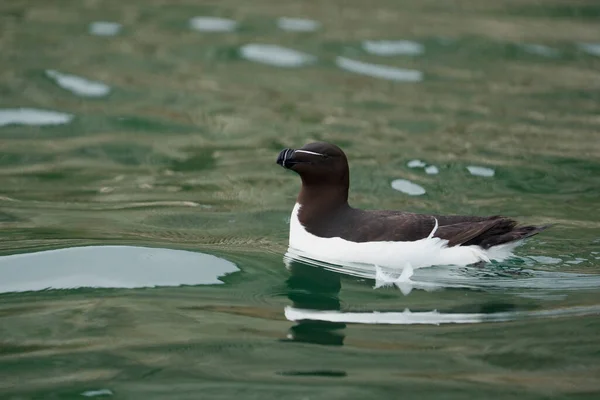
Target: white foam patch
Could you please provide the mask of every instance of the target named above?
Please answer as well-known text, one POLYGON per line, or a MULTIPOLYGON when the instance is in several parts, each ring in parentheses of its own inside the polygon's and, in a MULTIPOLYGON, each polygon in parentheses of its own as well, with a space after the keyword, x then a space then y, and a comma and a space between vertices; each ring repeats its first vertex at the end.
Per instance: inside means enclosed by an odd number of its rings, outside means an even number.
POLYGON ((439 168, 434 165, 430 165, 425 168, 425 172, 430 175, 434 175, 439 173, 439 168))
POLYGON ((600 56, 600 44, 596 43, 579 43, 578 46, 581 50, 589 54, 596 56, 600 56))
POLYGON ((98 21, 90 24, 89 27, 89 33, 93 35, 100 36, 114 36, 118 34, 122 28, 122 26, 120 23, 104 21, 98 21))
POLYGON ((336 59, 336 63, 341 69, 363 75, 389 80, 405 82, 419 82, 423 80, 423 73, 417 70, 405 69, 388 66, 362 62, 338 56, 336 59))
POLYGON ((377 41, 367 40, 368 41, 363 41, 362 46, 365 51, 372 54, 382 56, 407 55, 419 55, 425 53, 425 46, 415 41, 403 40, 398 40, 394 41, 388 40, 381 40, 377 41))
POLYGON ((52 79, 61 87, 77 95, 85 97, 100 97, 105 96, 110 93, 110 87, 102 82, 89 80, 78 76, 68 74, 64 74, 54 70, 46 70, 46 75, 52 79))
POLYGON ((411 168, 421 168, 426 166, 426 163, 420 160, 416 159, 414 160, 410 160, 407 164, 408 167, 411 168))
POLYGON ((422 195, 426 193, 426 190, 421 186, 408 180, 402 179, 397 179, 391 182, 391 187, 394 189, 409 195, 414 196, 422 195))
POLYGON ((535 44, 521 44, 522 48, 529 53, 539 55, 551 58, 555 58, 560 55, 560 51, 551 47, 543 45, 535 44))
POLYGON ((279 67, 291 68, 304 66, 314 63, 317 59, 316 57, 299 51, 275 45, 267 44, 248 44, 240 47, 240 53, 243 58, 251 61, 279 67))
POLYGON ((234 20, 223 18, 214 17, 198 16, 190 19, 189 24, 190 28, 197 31, 206 32, 231 32, 237 30, 238 23, 234 20))
POLYGON ((70 114, 53 111, 30 108, 17 108, 13 109, 0 109, 0 126, 13 125, 32 125, 36 126, 65 124, 71 122, 74 116, 70 114))
POLYGON ((466 168, 472 175, 484 177, 493 177, 495 174, 495 170, 491 168, 478 166, 467 166, 466 168))
POLYGON ((236 265, 228 261, 212 255, 188 251, 128 246, 88 246, 13 255, 0 257, 0 293, 12 292, 35 291, 50 289, 72 289, 85 287, 94 288, 135 288, 167 286, 223 284, 220 277, 240 270, 236 265))
POLYGON ((314 20, 301 18, 296 18, 282 17, 277 20, 277 24, 279 28, 286 31, 295 32, 310 32, 315 31, 319 29, 321 25, 319 22, 314 20))

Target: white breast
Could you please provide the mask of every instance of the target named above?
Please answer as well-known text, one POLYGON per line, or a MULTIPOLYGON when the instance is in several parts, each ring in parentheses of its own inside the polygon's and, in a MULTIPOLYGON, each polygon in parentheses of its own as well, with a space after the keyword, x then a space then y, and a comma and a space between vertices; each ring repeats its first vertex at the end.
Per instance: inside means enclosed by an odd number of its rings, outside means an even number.
POLYGON ((289 245, 292 250, 297 250, 314 259, 335 264, 358 263, 368 264, 395 269, 403 269, 408 263, 414 268, 421 268, 436 265, 467 265, 482 261, 496 260, 500 261, 510 256, 512 251, 519 243, 513 243, 492 247, 491 249, 485 250, 478 246, 461 246, 447 247, 447 240, 431 237, 415 241, 404 242, 400 241, 386 241, 357 243, 345 240, 339 237, 329 238, 322 238, 307 232, 298 219, 298 215, 301 205, 297 203, 294 207, 290 220, 290 226, 289 245))

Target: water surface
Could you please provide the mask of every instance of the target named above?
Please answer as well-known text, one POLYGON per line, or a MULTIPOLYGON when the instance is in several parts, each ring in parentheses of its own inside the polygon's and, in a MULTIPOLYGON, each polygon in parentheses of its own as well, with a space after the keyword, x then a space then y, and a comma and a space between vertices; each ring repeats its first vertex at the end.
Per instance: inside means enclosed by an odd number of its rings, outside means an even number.
POLYGON ((269 399, 460 398, 598 398, 600 394, 600 219, 599 60, 596 49, 599 37, 598 8, 591 2, 554 1, 446 2, 320 2, 228 1, 216 3, 143 1, 29 2, 18 0, 0 4, 0 368, 0 398, 124 398, 128 399, 245 398, 269 399), (357 207, 421 212, 511 216, 528 223, 555 223, 554 227, 516 250, 517 256, 504 262, 468 268, 437 267, 418 270, 410 277, 385 271, 379 283, 373 266, 338 267, 286 255, 289 218, 299 186, 297 176, 274 165, 279 150, 315 140, 333 141, 346 150, 351 163, 351 203, 357 207), (422 189, 417 196, 393 188, 398 179, 422 189))

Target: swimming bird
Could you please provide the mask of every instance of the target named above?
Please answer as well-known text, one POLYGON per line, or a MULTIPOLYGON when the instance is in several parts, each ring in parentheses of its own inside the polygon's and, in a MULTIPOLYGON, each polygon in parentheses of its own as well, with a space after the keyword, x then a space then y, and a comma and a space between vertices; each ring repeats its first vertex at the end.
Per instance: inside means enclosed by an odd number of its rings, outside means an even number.
POLYGON ((310 258, 336 263, 357 263, 402 269, 409 264, 412 269, 436 265, 466 265, 494 260, 500 261, 512 255, 512 250, 525 239, 541 232, 549 226, 519 226, 515 220, 501 216, 476 216, 419 214, 397 210, 365 210, 351 207, 348 203, 349 183, 349 168, 346 155, 338 146, 325 142, 312 142, 299 149, 285 149, 279 152, 276 163, 297 173, 301 177, 302 185, 290 218, 289 248, 310 258))

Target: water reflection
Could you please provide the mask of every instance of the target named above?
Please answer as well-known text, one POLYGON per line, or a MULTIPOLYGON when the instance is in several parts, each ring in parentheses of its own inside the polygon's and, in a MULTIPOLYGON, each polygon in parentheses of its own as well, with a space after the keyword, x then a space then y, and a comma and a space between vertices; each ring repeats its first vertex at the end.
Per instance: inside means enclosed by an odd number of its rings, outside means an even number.
POLYGON ((600 44, 594 43, 580 43, 578 46, 581 50, 591 55, 598 56, 600 56, 600 44))
MULTIPOLYGON (((468 307, 476 312, 460 312, 461 307, 456 308, 456 312, 440 312, 436 310, 414 312, 407 308, 402 311, 382 312, 376 310, 356 312, 342 311, 340 295, 342 274, 356 276, 356 273, 348 274, 341 268, 334 270, 322 267, 325 265, 298 258, 288 252, 284 260, 291 274, 287 282, 288 297, 293 304, 284 308, 285 318, 298 324, 291 328, 289 340, 332 345, 343 345, 344 333, 340 329, 345 328, 347 324, 384 324, 403 325, 426 324, 432 325, 449 324, 468 324, 490 322, 504 322, 525 319, 540 319, 554 317, 600 315, 600 305, 569 306, 543 310, 519 310, 517 305, 508 300, 501 303, 484 303, 468 307)), ((463 268, 453 269, 446 268, 424 268, 425 274, 409 283, 422 289, 435 287, 444 288, 479 289, 489 287, 501 287, 505 293, 509 289, 541 289, 535 292, 524 292, 522 297, 547 300, 546 290, 583 289, 600 289, 600 276, 579 274, 557 273, 514 269, 510 271, 502 270, 495 273, 488 269, 474 268, 468 271, 463 268), (455 283, 450 283, 451 279, 444 279, 444 269, 447 277, 454 276, 455 283), (430 277, 429 282, 421 280, 425 277, 430 277)), ((375 278, 375 288, 385 286, 377 282, 377 277, 365 273, 368 280, 363 283, 368 285, 375 278)), ((560 300, 564 298, 559 296, 553 300, 560 300)), ((508 291, 509 294, 521 294, 508 291)))
POLYGON ((336 63, 341 69, 363 75, 389 80, 407 82, 418 82, 423 80, 423 74, 421 71, 394 67, 362 62, 346 58, 341 56, 336 58, 336 63))
POLYGON ((277 24, 280 29, 291 32, 312 32, 318 30, 320 27, 320 23, 314 20, 301 18, 294 18, 282 17, 277 20, 277 24))
POLYGON ((484 177, 492 177, 496 174, 495 173, 494 169, 485 167, 477 166, 466 166, 467 169, 471 175, 479 176, 484 177))
POLYGON ((419 55, 424 53, 425 47, 420 43, 408 40, 398 40, 394 41, 388 40, 380 40, 378 41, 370 40, 362 42, 362 46, 365 51, 372 54, 382 56, 407 55, 419 55))
POLYGON ((52 79, 61 87, 77 95, 85 97, 99 97, 106 96, 110 91, 110 87, 107 85, 101 82, 89 80, 85 78, 73 75, 61 73, 55 70, 46 70, 46 75, 52 79))
POLYGON ((93 288, 134 288, 167 286, 223 284, 220 277, 240 270, 236 265, 228 261, 212 255, 188 251, 128 246, 88 246, 13 255, 0 257, 0 293, 34 291, 53 289, 70 289, 86 287, 93 288))
POLYGON ((286 371, 278 372, 278 375, 287 376, 291 376, 308 377, 313 376, 333 378, 337 378, 346 377, 347 373, 344 371, 320 370, 313 370, 309 371, 286 371))
POLYGON ((334 323, 379 324, 406 325, 426 324, 430 325, 453 324, 469 324, 491 322, 507 322, 522 319, 535 319, 566 316, 581 316, 600 315, 600 306, 595 305, 591 306, 567 307, 550 310, 532 311, 501 312, 488 314, 484 313, 441 313, 436 311, 424 312, 412 312, 407 309, 402 312, 359 312, 319 311, 286 307, 285 312, 286 318, 291 321, 306 320, 320 321, 334 323))
POLYGON ((224 18, 199 16, 190 19, 189 24, 190 28, 197 31, 206 32, 231 32, 236 30, 238 23, 233 20, 224 18))
MULTIPOLYGON (((293 304, 293 308, 315 310, 341 310, 339 295, 341 287, 340 274, 320 268, 308 265, 299 261, 289 260, 287 266, 291 274, 286 282, 288 297, 293 304)), ((326 321, 308 318, 297 319, 297 324, 291 328, 288 337, 291 341, 328 345, 343 345, 345 335, 340 330, 347 326, 343 323, 326 321)))
POLYGON ((526 51, 530 53, 551 58, 556 58, 561 54, 558 50, 548 46, 536 44, 522 44, 521 47, 526 51))
MULTIPOLYGON (((543 259, 538 256, 522 257, 513 256, 502 264, 495 263, 474 265, 461 267, 455 266, 438 266, 414 269, 413 273, 409 278, 413 289, 430 291, 444 289, 468 289, 485 290, 491 292, 512 290, 519 294, 524 290, 555 291, 572 291, 594 289, 600 288, 600 275, 578 273, 547 271, 531 269, 535 263, 535 259, 543 259)), ((307 255, 293 248, 289 248, 284 257, 285 262, 298 261, 310 265, 346 275, 368 279, 376 282, 378 267, 369 264, 351 263, 334 263, 312 259, 307 255)), ((403 271, 390 268, 382 268, 387 280, 401 278, 403 271)), ((537 263, 536 267, 542 267, 543 263, 537 263)))
POLYGON ((291 49, 275 45, 265 44, 248 44, 241 47, 240 52, 242 57, 250 61, 256 62, 279 67, 284 67, 288 68, 293 67, 299 67, 311 64, 317 61, 317 57, 291 49))
POLYGON ((92 390, 86 391, 81 393, 82 396, 87 397, 111 396, 112 396, 113 392, 109 389, 100 389, 98 390, 92 390))
POLYGON ((0 127, 8 125, 32 125, 36 126, 49 125, 57 125, 70 123, 74 116, 70 114, 53 111, 30 108, 15 108, 13 109, 0 109, 0 127))
POLYGON ((424 161, 416 159, 412 160, 410 160, 407 164, 408 167, 411 168, 422 168, 426 166, 427 165, 424 161))
POLYGON ((412 169, 419 168, 424 168, 425 173, 431 175, 435 175, 439 173, 439 170, 437 166, 433 165, 429 165, 425 162, 421 160, 417 159, 415 159, 407 162, 407 166, 412 169))
POLYGON ((409 195, 414 196, 422 195, 426 193, 426 190, 421 186, 408 180, 402 179, 397 179, 391 182, 391 187, 396 190, 409 195))
POLYGON ((439 173, 439 170, 437 166, 433 165, 428 165, 424 170, 427 174, 431 175, 435 175, 439 173))
POLYGON ((116 35, 121 31, 122 25, 118 23, 114 22, 102 21, 98 21, 90 24, 89 29, 89 33, 93 35, 100 36, 112 36, 116 35))
POLYGON ((562 259, 548 256, 531 256, 528 258, 536 262, 545 264, 549 265, 556 264, 560 264, 562 261, 562 259))

